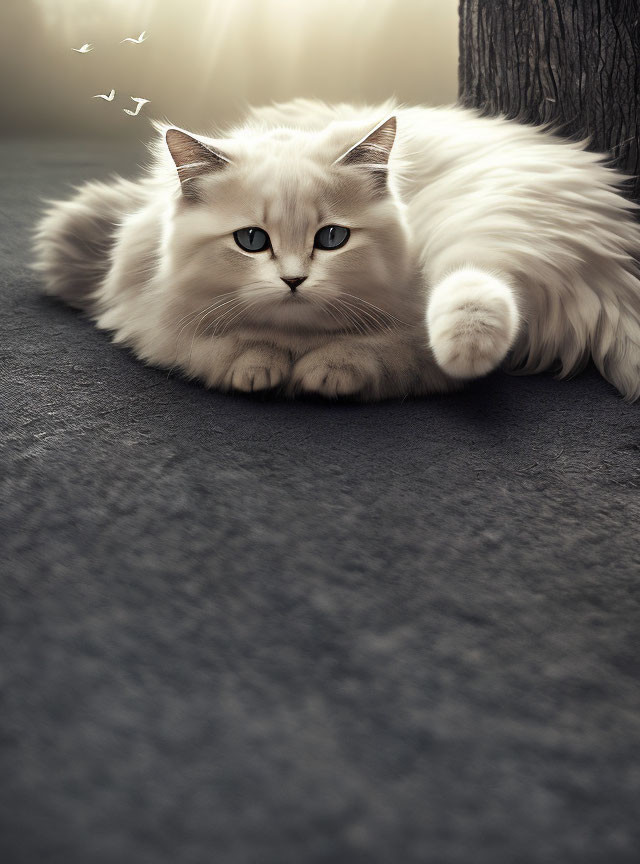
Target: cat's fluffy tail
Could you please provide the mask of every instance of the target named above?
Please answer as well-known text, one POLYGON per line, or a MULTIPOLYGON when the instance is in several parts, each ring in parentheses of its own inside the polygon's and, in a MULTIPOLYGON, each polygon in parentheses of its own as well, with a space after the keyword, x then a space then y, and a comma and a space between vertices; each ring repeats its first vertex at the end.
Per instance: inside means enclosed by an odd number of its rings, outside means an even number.
POLYGON ((77 194, 68 201, 53 201, 37 226, 34 239, 34 269, 41 273, 45 292, 59 297, 74 307, 90 310, 93 304, 93 295, 110 267, 109 254, 114 242, 114 235, 124 215, 141 204, 141 192, 140 185, 117 177, 112 183, 90 182, 77 189, 77 194))
POLYGON ((616 387, 626 400, 632 402, 640 399, 640 282, 634 261, 609 259, 603 263, 595 259, 589 275, 577 274, 571 279, 567 279, 554 291, 545 290, 539 285, 529 284, 530 304, 534 313, 529 316, 527 327, 512 352, 507 365, 510 371, 522 374, 538 373, 559 363, 558 378, 568 377, 581 370, 591 357, 603 377, 616 387))
POLYGON ((603 376, 621 392, 627 401, 636 401, 640 396, 640 279, 637 274, 626 269, 617 268, 618 288, 615 299, 606 291, 600 296, 601 310, 591 338, 591 350, 594 361, 603 376))

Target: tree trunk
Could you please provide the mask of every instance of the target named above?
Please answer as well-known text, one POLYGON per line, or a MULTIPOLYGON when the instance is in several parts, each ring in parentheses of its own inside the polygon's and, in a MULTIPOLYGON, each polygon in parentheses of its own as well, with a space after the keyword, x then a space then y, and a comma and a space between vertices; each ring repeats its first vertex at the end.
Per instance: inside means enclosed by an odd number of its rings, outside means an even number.
MULTIPOLYGON (((535 123, 551 121, 559 133, 572 138, 591 137, 590 149, 609 153, 616 167, 632 176, 640 173, 639 133, 640 115, 640 0, 460 0, 459 65, 459 96, 461 104, 535 123)), ((628 188, 631 197, 640 200, 640 179, 635 175, 628 188)))

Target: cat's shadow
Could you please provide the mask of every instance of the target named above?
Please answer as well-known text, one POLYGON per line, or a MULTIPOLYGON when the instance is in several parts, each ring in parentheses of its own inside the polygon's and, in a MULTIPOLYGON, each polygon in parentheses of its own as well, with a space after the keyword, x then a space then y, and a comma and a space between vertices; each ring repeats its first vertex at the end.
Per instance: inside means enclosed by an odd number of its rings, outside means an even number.
POLYGON ((408 413, 415 417, 424 411, 432 415, 436 414, 466 426, 487 427, 507 423, 517 415, 522 398, 517 389, 518 379, 501 372, 496 372, 488 376, 471 382, 461 389, 450 393, 387 399, 376 402, 360 400, 356 397, 341 397, 330 399, 315 394, 298 394, 294 399, 276 391, 261 393, 240 393, 228 394, 227 398, 267 406, 276 411, 312 411, 317 415, 331 412, 351 415, 355 423, 363 413, 370 419, 372 413, 378 413, 382 422, 384 417, 408 413))
MULTIPOLYGON (((506 435, 509 430, 531 424, 537 411, 553 409, 561 400, 563 405, 589 397, 594 388, 601 390, 610 389, 592 364, 572 382, 555 380, 552 373, 544 373, 533 376, 510 375, 500 371, 470 382, 457 391, 445 394, 390 399, 378 402, 367 402, 347 397, 330 399, 310 394, 299 394, 293 399, 280 392, 220 394, 208 390, 198 382, 187 380, 177 369, 168 373, 164 370, 141 365, 132 352, 109 344, 109 351, 115 351, 129 370, 134 368, 141 374, 157 377, 158 384, 164 381, 175 393, 182 392, 195 407, 200 398, 208 400, 213 398, 230 404, 261 407, 274 415, 295 415, 311 412, 317 420, 346 415, 356 424, 359 417, 378 415, 381 424, 392 418, 400 422, 403 416, 415 419, 422 416, 478 431, 501 427, 506 435)), ((37 295, 36 303, 45 311, 50 321, 53 314, 61 325, 64 319, 74 319, 74 327, 84 322, 89 328, 90 322, 86 315, 46 295, 37 295)), ((95 331, 79 327, 76 341, 84 342, 81 333, 91 334, 91 339, 95 339, 95 331)), ((108 334, 101 333, 100 343, 105 349, 110 340, 108 334)), ((597 393, 598 398, 607 398, 605 393, 597 393)), ((96 343, 96 352, 102 353, 96 343)))

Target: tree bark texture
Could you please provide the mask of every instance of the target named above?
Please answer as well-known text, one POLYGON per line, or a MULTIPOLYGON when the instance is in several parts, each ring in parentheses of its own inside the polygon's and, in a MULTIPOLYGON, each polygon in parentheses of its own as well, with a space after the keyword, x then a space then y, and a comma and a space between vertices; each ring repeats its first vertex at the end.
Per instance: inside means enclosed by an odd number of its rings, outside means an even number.
POLYGON ((491 115, 501 113, 527 122, 542 123, 550 121, 560 134, 573 138, 591 137, 590 149, 609 153, 616 168, 635 176, 627 189, 631 197, 640 201, 640 150, 640 0, 460 0, 459 63, 459 98, 462 105, 480 108, 491 115))

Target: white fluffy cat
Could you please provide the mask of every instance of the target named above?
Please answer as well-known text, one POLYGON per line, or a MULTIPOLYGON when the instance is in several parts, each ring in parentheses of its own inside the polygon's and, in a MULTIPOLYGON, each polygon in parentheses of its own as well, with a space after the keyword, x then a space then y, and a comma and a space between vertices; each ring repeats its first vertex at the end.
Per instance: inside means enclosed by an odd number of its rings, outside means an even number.
POLYGON ((55 204, 39 225, 36 258, 47 291, 88 312, 96 323, 150 364, 179 369, 215 388, 257 391, 270 389, 372 399, 449 390, 498 366, 530 373, 554 367, 562 377, 576 371, 592 356, 601 373, 630 401, 640 396, 640 284, 636 262, 640 250, 640 228, 618 188, 623 177, 603 165, 603 158, 544 130, 458 108, 358 107, 299 100, 252 111, 244 124, 213 139, 162 126, 149 175, 137 182, 88 183, 70 201, 55 204))

